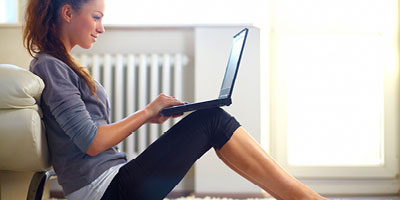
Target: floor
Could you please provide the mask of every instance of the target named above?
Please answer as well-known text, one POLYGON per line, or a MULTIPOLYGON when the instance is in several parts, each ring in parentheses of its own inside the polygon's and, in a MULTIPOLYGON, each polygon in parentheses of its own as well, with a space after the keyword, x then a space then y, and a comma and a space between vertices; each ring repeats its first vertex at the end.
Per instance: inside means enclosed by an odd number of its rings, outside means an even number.
POLYGON ((398 196, 382 196, 380 197, 328 197, 328 199, 333 200, 400 200, 400 197, 398 196))
MULTIPOLYGON (((176 198, 164 199, 167 200, 246 200, 244 199, 251 200, 274 200, 271 198, 227 198, 207 197, 201 198, 199 197, 174 197, 176 198)), ((367 196, 363 197, 328 197, 329 200, 400 200, 400 197, 398 196, 382 196, 376 197, 367 196)), ((52 198, 48 200, 64 200, 66 199, 58 198, 52 198)))
MULTIPOLYGON (((328 197, 329 200, 400 200, 400 197, 398 196, 382 196, 378 197, 328 197)), ((192 197, 188 197, 184 198, 182 197, 180 198, 175 198, 173 199, 175 200, 239 200, 239 199, 231 198, 218 198, 208 197, 200 198, 192 197)), ((241 199, 254 200, 273 200, 273 198, 239 198, 241 199)), ((170 200, 174 200, 172 199, 170 199, 170 200)))
MULTIPOLYGON (((176 193, 178 192, 174 192, 170 194, 169 194, 167 199, 163 199, 166 200, 275 200, 272 198, 262 198, 262 195, 258 195, 258 199, 256 196, 243 194, 242 195, 238 194, 230 194, 232 195, 226 194, 213 195, 207 194, 194 194, 190 192, 184 192, 176 193), (253 196, 250 198, 248 197, 253 196)), ((328 196, 326 197, 330 200, 400 200, 400 196, 330 196, 332 197, 328 196)), ((51 196, 55 197, 48 200, 64 200, 62 192, 60 193, 55 192, 51 192, 51 196)))

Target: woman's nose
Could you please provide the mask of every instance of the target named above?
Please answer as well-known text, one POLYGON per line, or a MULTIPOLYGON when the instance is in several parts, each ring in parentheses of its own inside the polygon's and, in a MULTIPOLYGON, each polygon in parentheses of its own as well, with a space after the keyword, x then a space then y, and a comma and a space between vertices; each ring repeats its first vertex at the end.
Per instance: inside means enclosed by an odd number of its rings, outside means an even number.
POLYGON ((96 31, 100 34, 104 33, 105 31, 103 24, 101 22, 98 24, 98 28, 97 26, 96 31))

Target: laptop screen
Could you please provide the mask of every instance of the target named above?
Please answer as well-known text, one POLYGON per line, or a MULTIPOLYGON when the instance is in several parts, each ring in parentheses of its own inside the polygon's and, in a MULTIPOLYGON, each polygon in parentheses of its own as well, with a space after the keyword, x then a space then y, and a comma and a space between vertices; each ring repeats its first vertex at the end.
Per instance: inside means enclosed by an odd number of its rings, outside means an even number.
POLYGON ((236 77, 240 62, 242 53, 244 48, 245 41, 247 36, 248 29, 244 29, 236 35, 234 36, 231 50, 230 55, 225 73, 225 74, 220 92, 219 98, 230 98, 233 88, 236 77))

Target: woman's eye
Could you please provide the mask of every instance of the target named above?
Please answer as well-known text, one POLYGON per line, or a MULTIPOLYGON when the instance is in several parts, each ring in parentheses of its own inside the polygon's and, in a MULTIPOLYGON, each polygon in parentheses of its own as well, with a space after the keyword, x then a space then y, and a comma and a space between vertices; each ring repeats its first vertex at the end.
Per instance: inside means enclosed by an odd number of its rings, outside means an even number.
POLYGON ((97 16, 96 16, 92 17, 96 20, 100 20, 102 18, 97 16))

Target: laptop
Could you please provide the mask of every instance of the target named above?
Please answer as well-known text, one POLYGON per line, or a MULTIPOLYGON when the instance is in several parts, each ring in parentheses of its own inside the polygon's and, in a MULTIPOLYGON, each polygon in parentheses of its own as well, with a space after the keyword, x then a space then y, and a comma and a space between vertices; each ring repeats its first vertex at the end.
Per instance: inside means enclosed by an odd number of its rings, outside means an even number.
POLYGON ((231 98, 232 94, 242 55, 245 43, 247 36, 248 30, 249 29, 245 28, 235 35, 234 34, 233 39, 232 46, 226 69, 219 96, 217 99, 206 101, 175 106, 165 108, 160 111, 160 114, 166 116, 170 116, 182 114, 186 112, 197 110, 212 108, 216 107, 229 106, 232 102, 231 98))

